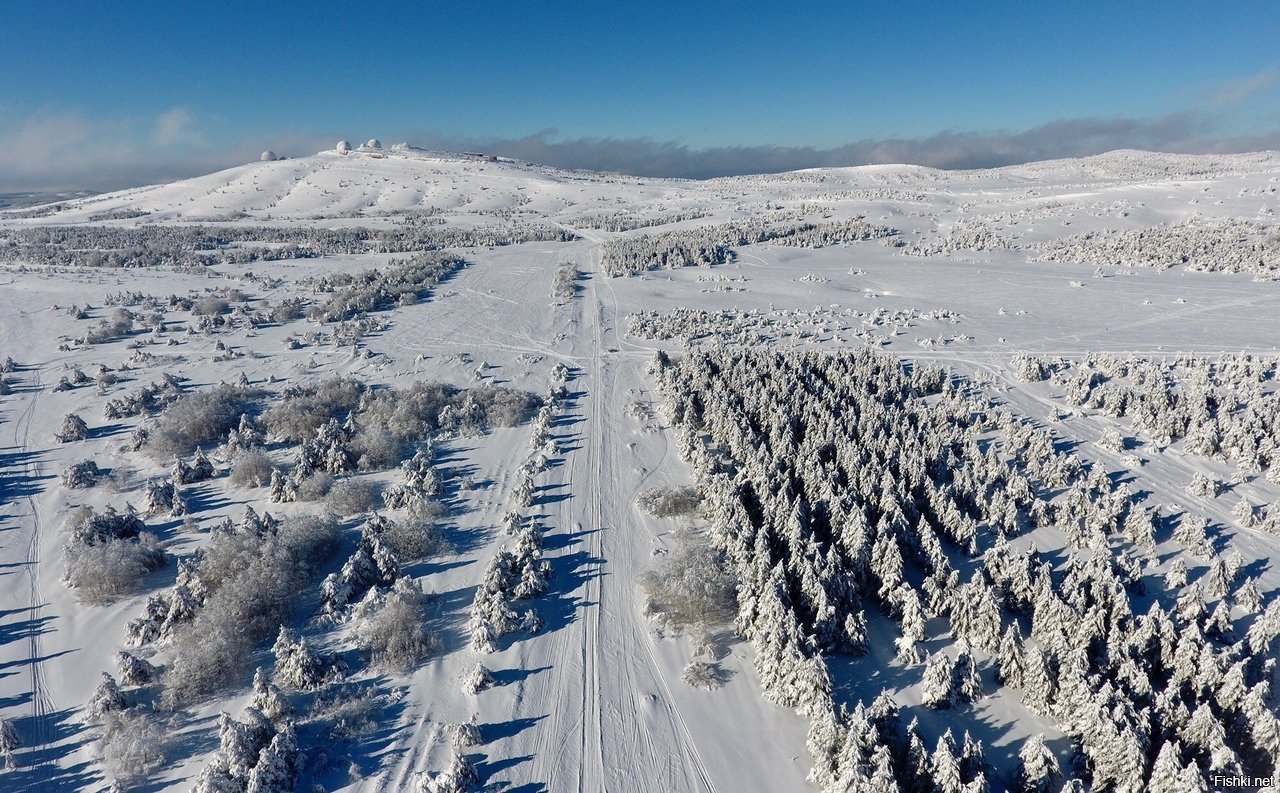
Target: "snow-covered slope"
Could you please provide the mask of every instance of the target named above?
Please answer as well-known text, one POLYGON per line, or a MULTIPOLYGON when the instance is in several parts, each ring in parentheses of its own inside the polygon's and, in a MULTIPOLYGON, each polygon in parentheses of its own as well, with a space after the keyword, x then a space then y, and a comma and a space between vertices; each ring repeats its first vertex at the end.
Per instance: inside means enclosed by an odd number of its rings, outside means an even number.
MULTIPOLYGON (((157 431, 159 410, 124 416, 105 407, 171 374, 188 394, 248 381, 250 424, 309 384, 344 376, 383 390, 421 381, 518 389, 547 399, 547 419, 435 437, 433 462, 444 487, 431 521, 451 547, 398 564, 427 594, 423 620, 436 648, 408 670, 382 667, 360 650, 359 618, 319 620, 322 576, 340 573, 370 515, 343 515, 339 549, 302 582, 282 622, 348 663, 340 682, 291 691, 302 781, 328 790, 411 791, 462 755, 486 789, 522 791, 807 791, 809 719, 763 698, 756 648, 722 622, 706 627, 723 686, 705 691, 681 680, 697 649, 693 630, 661 629, 646 611, 642 576, 681 552, 680 534, 718 529, 701 517, 655 517, 636 506, 640 493, 706 480, 650 369, 656 352, 729 343, 774 350, 873 348, 917 366, 936 362, 1032 426, 1052 426, 1064 445, 1167 507, 1205 516, 1216 528, 1221 558, 1236 549, 1268 604, 1280 578, 1267 562, 1280 540, 1232 512, 1241 498, 1280 517, 1280 484, 1230 454, 1200 454, 1183 440, 1148 437, 1131 416, 1079 399, 1080 382, 1131 384, 1101 352, 1139 361, 1249 353, 1264 363, 1258 400, 1274 404, 1280 295, 1280 154, 1189 157, 1130 152, 983 171, 947 172, 912 166, 871 166, 692 181, 566 171, 474 156, 368 147, 246 165, 183 181, 0 214, 0 356, 14 359, 0 407, 0 718, 11 719, 23 744, 0 788, 29 791, 103 789, 113 777, 146 790, 186 789, 219 761, 219 711, 243 721, 256 667, 274 667, 270 638, 245 645, 245 669, 206 696, 167 705, 176 645, 167 637, 126 648, 127 626, 179 581, 178 559, 194 559, 225 518, 323 512, 324 502, 271 502, 270 487, 231 483, 229 458, 213 480, 181 486, 191 515, 145 517, 169 562, 98 603, 62 582, 75 509, 144 508, 149 482, 167 479, 173 459, 131 442, 138 426, 157 431), (545 626, 501 635, 490 652, 475 649, 472 604, 499 552, 518 543, 502 529, 512 511, 542 524, 541 552, 553 572, 544 595, 519 599, 545 626), (467 262, 433 287, 330 323, 298 316, 349 286, 341 277, 443 252, 467 262), (88 717, 85 707, 122 647, 162 669, 158 681, 125 689, 126 700, 158 730, 154 741, 101 740, 142 730, 88 717), (718 263, 609 278, 604 272, 620 248, 694 250, 718 263), (63 471, 90 459, 105 473, 93 487, 68 488, 63 471), (475 718, 483 743, 450 749, 450 727, 475 718), (1221 482, 1230 495, 1188 497, 1185 487, 1197 473, 1221 482), (1029 383, 1016 374, 1026 353, 1062 375, 1029 383), (54 441, 68 413, 86 420, 86 439, 54 441), (572 297, 552 297, 557 269, 580 271, 572 297), (495 685, 471 694, 464 683, 481 662, 495 685), (125 267, 94 266, 89 249, 112 252, 125 267), (865 226, 865 239, 813 247, 865 226), (766 229, 765 243, 734 241, 766 229)), ((947 729, 985 741, 987 781, 997 790, 1013 782, 1022 741, 1041 732, 1065 762, 1071 745, 1060 719, 1028 707, 1015 689, 998 686, 983 654, 984 696, 948 711, 922 706, 921 667, 895 657, 898 622, 867 600, 869 652, 826 660, 837 703, 851 707, 887 691, 932 748, 947 729)), ((1182 558, 1197 578, 1208 566, 1166 535, 1147 575, 1154 586, 1182 558)), ((1048 526, 1015 539, 1061 565, 1068 553, 1062 531, 1048 526)), ((298 469, 297 442, 272 439, 264 451, 283 475, 298 469)), ((390 486, 403 479, 394 464, 338 477, 390 486)), ((928 650, 955 653, 945 616, 932 617, 928 650)), ((1184 361, 1166 374, 1192 382, 1204 373, 1184 361)), ((1242 633, 1253 618, 1233 611, 1242 633)))

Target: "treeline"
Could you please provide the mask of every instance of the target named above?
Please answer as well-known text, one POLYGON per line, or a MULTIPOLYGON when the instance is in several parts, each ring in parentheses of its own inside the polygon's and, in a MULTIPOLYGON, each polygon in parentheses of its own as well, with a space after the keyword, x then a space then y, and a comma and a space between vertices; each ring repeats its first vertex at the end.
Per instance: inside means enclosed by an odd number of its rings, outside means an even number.
POLYGON ((690 266, 713 266, 729 261, 732 247, 765 242, 792 246, 813 248, 892 236, 898 233, 895 229, 870 223, 861 218, 817 224, 807 222, 780 226, 763 221, 734 222, 608 241, 602 248, 602 266, 606 274, 612 277, 626 276, 657 269, 672 269, 690 266))
POLYGON ((707 212, 700 210, 688 210, 655 215, 629 212, 580 216, 566 221, 567 225, 611 232, 622 232, 664 225, 684 221, 700 219, 709 216, 707 212))
POLYGON ((306 313, 309 318, 323 322, 337 322, 354 319, 368 312, 384 310, 397 306, 412 305, 420 300, 443 280, 467 265, 466 261, 454 255, 439 253, 430 253, 413 257, 380 270, 368 270, 358 274, 336 273, 324 276, 316 280, 313 285, 316 292, 330 295, 325 302, 311 307, 306 313))
POLYGON ((437 226, 364 227, 327 229, 309 227, 233 225, 222 226, 152 225, 132 227, 89 226, 79 225, 7 229, 0 233, 0 260, 55 266, 131 267, 192 266, 278 260, 331 255, 373 253, 415 253, 465 247, 493 247, 529 242, 571 241, 575 235, 557 227, 514 223, 499 227, 464 228, 437 226))
POLYGON ((1124 230, 1109 229, 1061 238, 1040 246, 1039 261, 1080 262, 1096 265, 1167 268, 1181 266, 1188 270, 1208 272, 1254 273, 1272 277, 1280 267, 1280 225, 1239 219, 1215 219, 1195 218, 1176 225, 1124 230))

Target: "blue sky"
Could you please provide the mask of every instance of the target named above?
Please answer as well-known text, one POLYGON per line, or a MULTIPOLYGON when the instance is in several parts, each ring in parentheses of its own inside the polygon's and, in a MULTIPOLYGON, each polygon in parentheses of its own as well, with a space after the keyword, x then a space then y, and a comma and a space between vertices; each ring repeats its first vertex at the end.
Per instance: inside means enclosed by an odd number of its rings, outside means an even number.
POLYGON ((691 173, 795 166, 901 155, 931 164, 961 166, 1121 145, 1189 150, 1271 143, 1280 127, 1280 4, 1272 2, 1202 3, 886 3, 882 4, 490 2, 486 4, 427 2, 331 3, 135 2, 117 4, 53 2, 15 4, 0 27, 0 144, 29 156, 0 155, 0 190, 73 185, 77 175, 90 187, 210 170, 268 146, 301 155, 340 136, 444 145, 472 143, 574 165, 691 173))

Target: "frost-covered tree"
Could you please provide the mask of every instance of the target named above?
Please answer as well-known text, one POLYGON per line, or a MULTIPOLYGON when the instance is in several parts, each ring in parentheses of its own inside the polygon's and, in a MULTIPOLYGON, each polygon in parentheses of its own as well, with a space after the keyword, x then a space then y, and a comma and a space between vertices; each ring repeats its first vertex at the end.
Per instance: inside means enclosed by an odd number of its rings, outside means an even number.
POLYGON ((1018 789, 1024 793, 1049 793, 1061 775, 1057 759, 1045 743, 1043 734, 1036 733, 1027 739, 1020 750, 1017 777, 1018 789))
POLYGON ((462 690, 468 694, 474 695, 493 686, 495 682, 491 671, 481 663, 479 661, 462 680, 462 690))
POLYGON ((11 718, 0 719, 0 757, 4 760, 6 769, 12 770, 18 767, 16 753, 22 746, 21 738, 11 718))
POLYGON ((86 717, 94 721, 101 721, 107 714, 121 711, 127 708, 128 704, 115 679, 110 674, 103 672, 101 681, 91 696, 85 708, 86 717))
POLYGON ((947 654, 940 652, 929 656, 926 662, 921 682, 921 693, 922 703, 931 708, 943 709, 952 707, 958 701, 958 693, 956 689, 956 664, 947 654))
POLYGON ((88 437, 88 426, 82 418, 75 414, 67 414, 64 419, 59 429, 54 435, 54 439, 60 443, 65 443, 84 440, 88 437))

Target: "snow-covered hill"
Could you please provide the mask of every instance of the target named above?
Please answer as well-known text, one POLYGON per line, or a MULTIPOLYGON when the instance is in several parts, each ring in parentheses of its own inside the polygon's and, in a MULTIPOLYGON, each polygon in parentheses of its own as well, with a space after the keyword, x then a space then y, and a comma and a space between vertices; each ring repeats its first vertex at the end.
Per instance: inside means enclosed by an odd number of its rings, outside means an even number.
POLYGON ((975 172, 882 165, 691 181, 567 171, 479 156, 364 146, 0 214, 0 377, 0 713, 20 741, 3 790, 178 789, 269 789, 272 778, 329 790, 832 791, 887 771, 904 789, 962 781, 1009 789, 1040 739, 1068 776, 1105 782, 1122 757, 1132 775, 1114 786, 1190 784, 1197 772, 1265 771, 1278 755, 1267 680, 1275 657, 1280 462, 1277 458, 1280 154, 1176 156, 1129 152, 975 172), (1065 694, 1036 698, 1026 680, 996 682, 1008 649, 952 608, 982 601, 993 590, 1000 635, 1015 625, 1065 694), (1175 650, 1120 649, 1155 603, 1178 633, 1177 665, 1194 656, 1202 677, 1166 695, 1175 650), (1111 632, 1089 645, 1088 672, 1043 622, 1052 610, 1064 630, 1111 632), (1039 588, 1027 604, 1006 562, 1030 553, 1039 588), (929 426, 956 433, 942 458, 915 465, 942 447, 909 429, 929 426), (1105 580, 1120 587, 1105 604, 1072 594, 1105 580), (277 638, 281 625, 303 639, 314 657, 277 638), (957 667, 955 691, 938 681, 945 663, 957 667), (145 525, 106 520, 135 508, 145 525), (1110 697, 1103 717, 1079 703, 1110 697))

